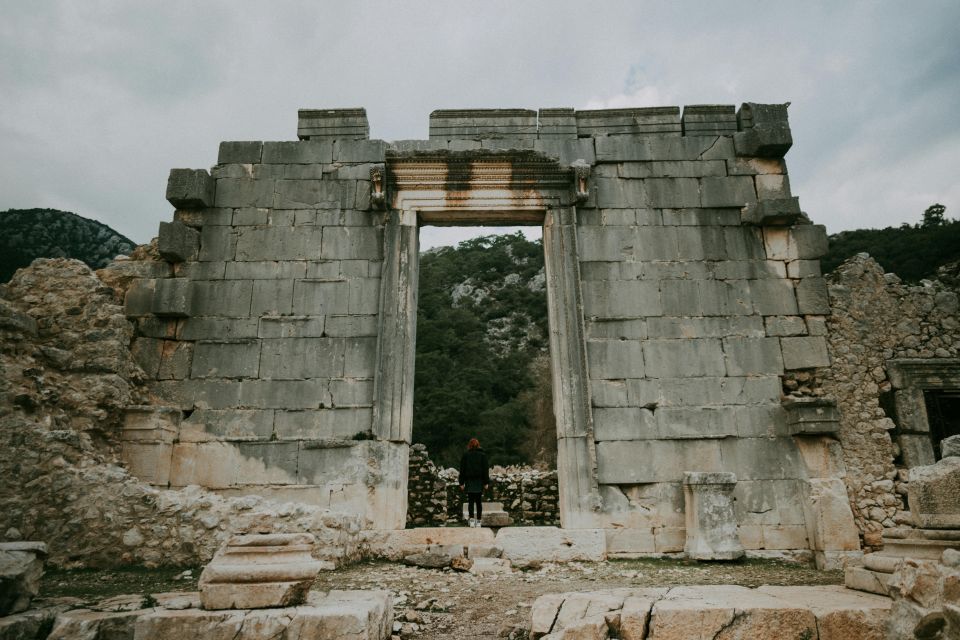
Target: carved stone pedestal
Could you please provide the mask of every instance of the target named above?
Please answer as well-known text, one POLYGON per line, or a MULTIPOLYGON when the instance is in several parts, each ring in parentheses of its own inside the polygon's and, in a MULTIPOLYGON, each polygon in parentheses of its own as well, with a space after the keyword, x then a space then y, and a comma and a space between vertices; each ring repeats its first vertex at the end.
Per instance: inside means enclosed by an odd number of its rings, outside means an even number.
POLYGON ((199 583, 202 608, 210 610, 229 609, 250 609, 293 606, 302 604, 322 565, 310 556, 315 540, 312 534, 235 535, 220 549, 201 575, 199 583))
POLYGON ((684 550, 689 558, 699 560, 731 560, 741 558, 745 553, 737 533, 738 526, 734 514, 732 493, 736 483, 736 475, 728 472, 684 472, 685 515, 686 521, 686 541, 684 550))

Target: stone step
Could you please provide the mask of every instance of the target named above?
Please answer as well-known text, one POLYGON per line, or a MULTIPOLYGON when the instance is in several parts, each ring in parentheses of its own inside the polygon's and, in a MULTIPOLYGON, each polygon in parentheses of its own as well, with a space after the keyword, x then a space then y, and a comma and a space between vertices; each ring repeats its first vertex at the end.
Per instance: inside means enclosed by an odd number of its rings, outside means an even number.
POLYGON ((951 548, 955 549, 959 546, 957 542, 952 540, 934 540, 919 538, 889 538, 883 537, 884 546, 882 551, 882 555, 919 559, 938 560, 945 549, 951 548))

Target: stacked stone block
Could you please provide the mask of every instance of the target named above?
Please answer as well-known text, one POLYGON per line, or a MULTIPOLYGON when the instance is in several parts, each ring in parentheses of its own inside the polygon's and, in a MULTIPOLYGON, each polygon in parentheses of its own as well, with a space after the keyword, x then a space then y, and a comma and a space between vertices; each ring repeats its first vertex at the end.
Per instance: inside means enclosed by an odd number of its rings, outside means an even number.
MULTIPOLYGON (((826 393, 810 394, 819 404, 781 403, 781 392, 831 364, 824 331, 829 304, 818 261, 826 248, 825 228, 811 224, 792 194, 783 156, 792 143, 785 105, 743 104, 606 110, 448 110, 431 113, 429 140, 368 141, 365 115, 359 110, 301 111, 296 142, 225 142, 213 171, 174 170, 168 196, 178 210, 162 231, 161 254, 174 265, 172 278, 142 279, 127 295, 127 313, 138 320, 137 350, 160 398, 184 411, 170 466, 170 484, 198 483, 228 492, 253 490, 366 512, 375 526, 402 526, 407 467, 412 373, 403 365, 416 329, 416 224, 483 220, 494 211, 501 223, 544 219, 551 307, 552 342, 558 423, 558 498, 567 526, 607 528, 610 552, 678 552, 684 547, 683 472, 733 472, 737 478, 735 513, 746 549, 796 549, 821 544, 827 522, 844 522, 843 515, 802 507, 812 494, 816 505, 833 504, 838 467, 822 463, 838 425, 826 393)), ((516 521, 548 517, 547 503, 521 483, 498 496, 516 521)))
POLYGON ((370 209, 370 168, 384 161, 384 143, 367 140, 366 115, 361 111, 300 113, 299 142, 224 142, 212 172, 173 169, 167 197, 176 208, 173 222, 160 225, 159 254, 174 266, 171 278, 138 280, 127 294, 126 312, 138 325, 135 349, 157 395, 184 412, 170 462, 169 486, 198 484, 228 492, 255 492, 328 506, 352 506, 363 513, 372 465, 401 476, 406 452, 389 444, 370 441, 381 263, 383 259, 382 222, 370 209))

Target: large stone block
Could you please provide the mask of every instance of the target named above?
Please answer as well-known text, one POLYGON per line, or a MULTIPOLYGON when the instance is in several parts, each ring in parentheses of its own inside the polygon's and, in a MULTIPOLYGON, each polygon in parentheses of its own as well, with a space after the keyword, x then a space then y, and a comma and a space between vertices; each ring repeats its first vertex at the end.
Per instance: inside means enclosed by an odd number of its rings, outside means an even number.
MULTIPOLYGON (((796 293, 798 310, 800 314, 811 315, 829 314, 831 312, 826 282, 822 277, 814 276, 801 278, 796 285, 796 293)), ((798 262, 808 262, 806 261, 794 261, 798 262)))
POLYGON ((662 310, 659 287, 656 282, 611 280, 584 283, 583 294, 584 315, 593 318, 633 318, 662 315, 662 310))
POLYGON ((579 560, 588 561, 601 561, 606 559, 605 535, 603 529, 562 529, 555 527, 504 527, 497 532, 495 544, 503 550, 503 556, 516 564, 525 564, 533 561, 542 562, 562 562, 579 560))
POLYGON ((792 479, 803 477, 805 468, 796 446, 791 438, 781 437, 772 438, 760 437, 758 438, 730 438, 719 441, 720 451, 724 465, 724 469, 734 472, 741 481, 749 480, 792 479))
POLYGON ((252 164, 261 163, 263 143, 259 141, 225 141, 220 143, 218 157, 218 164, 229 164, 233 163, 252 164))
POLYGON ((258 262, 278 260, 285 261, 300 261, 320 258, 320 248, 323 230, 319 227, 269 227, 265 228, 242 228, 237 236, 236 259, 241 262, 250 261, 258 262))
POLYGON ((184 317, 190 314, 191 286, 190 281, 184 278, 169 278, 157 280, 155 293, 152 300, 151 309, 154 315, 164 317, 184 317))
POLYGON ((698 638, 760 639, 765 638, 818 638, 816 619, 813 613, 796 605, 744 587, 725 585, 714 586, 676 587, 653 605, 649 627, 650 637, 659 640, 687 640, 698 638))
POLYGON ((318 640, 389 640, 392 628, 392 599, 388 591, 361 591, 309 592, 305 605, 280 609, 231 610, 208 611, 200 609, 172 610, 158 609, 137 618, 133 640, 177 640, 185 638, 204 638, 208 640, 265 640, 269 638, 312 638, 318 640))
POLYGON ((744 103, 737 114, 740 131, 734 134, 733 138, 737 156, 752 156, 768 158, 782 158, 792 145, 792 137, 788 121, 787 110, 788 104, 766 104, 744 103))
POLYGON ((733 145, 729 143, 729 150, 724 142, 724 137, 710 136, 656 136, 644 137, 618 136, 596 137, 595 144, 598 162, 686 161, 692 161, 702 159, 721 159, 728 155, 733 158, 733 145))
MULTIPOLYGON (((242 398, 245 405, 267 409, 284 409, 289 410, 314 409, 330 405, 329 381, 327 376, 308 380, 288 379, 269 379, 247 380, 243 382, 242 398)), ((223 408, 222 405, 212 408, 223 408)))
POLYGON ((594 408, 594 433, 596 441, 625 440, 635 440, 652 439, 657 437, 657 423, 652 412, 648 409, 635 407, 626 407, 622 408, 594 408))
POLYGON ((274 316, 290 314, 292 310, 294 280, 254 280, 252 286, 252 294, 250 314, 254 318, 263 315, 270 315, 274 316))
POLYGON ((216 181, 216 195, 215 206, 223 208, 260 207, 274 207, 275 180, 270 179, 239 178, 221 178, 216 181))
POLYGON ((960 457, 951 456, 942 459, 933 465, 911 468, 908 495, 911 512, 915 525, 922 528, 941 529, 960 528, 960 457))
POLYGON ((748 315, 753 315, 752 300, 747 280, 701 280, 699 281, 700 300, 704 316, 725 316, 748 315))
POLYGON ((680 260, 722 260, 729 257, 726 248, 726 231, 718 226, 689 226, 676 230, 678 241, 678 252, 680 260))
POLYGON ((659 438, 668 439, 722 438, 737 435, 738 431, 736 417, 736 409, 732 407, 699 407, 695 408, 677 407, 663 407, 656 410, 656 431, 659 438))
POLYGON ((324 377, 341 377, 344 371, 345 345, 343 339, 321 338, 264 339, 260 367, 260 377, 264 379, 289 380, 324 377))
POLYGON ((780 339, 783 357, 783 365, 786 370, 802 369, 820 367, 826 367, 830 365, 830 360, 825 337, 821 336, 810 336, 808 337, 785 337, 780 339))
POLYGON ((166 200, 176 208, 190 210, 214 206, 215 182, 206 170, 198 169, 171 169, 168 180, 166 192, 166 200))
POLYGON ((216 440, 235 441, 244 441, 269 440, 273 434, 274 410, 246 409, 196 409, 180 424, 179 437, 180 442, 207 442, 216 440))
POLYGON ((807 481, 809 493, 808 499, 802 501, 806 510, 807 535, 815 551, 856 551, 860 550, 859 532, 853 517, 845 484, 841 478, 815 478, 807 481))
POLYGON ((725 361, 725 370, 728 376, 774 375, 783 373, 784 366, 779 338, 772 338, 727 337, 723 339, 723 357, 725 361))
POLYGON ((754 307, 757 313, 764 316, 779 315, 796 315, 798 311, 797 301, 795 296, 793 282, 787 279, 775 278, 765 278, 767 279, 750 280, 749 285, 754 307))
POLYGON ((191 281, 191 316, 217 316, 225 318, 244 318, 249 317, 253 282, 249 281, 233 280, 235 281, 191 281))
POLYGON ((664 340, 648 340, 642 343, 647 376, 656 378, 675 377, 723 376, 726 372, 721 341, 717 339, 704 338, 698 339, 664 340))
POLYGON ((721 461, 720 448, 721 440, 687 440, 681 441, 649 440, 645 441, 622 441, 598 442, 596 448, 597 453, 598 481, 602 484, 637 484, 657 482, 678 482, 682 480, 684 469, 697 469, 705 471, 720 471, 733 466, 721 461))
POLYGON ((372 410, 368 408, 338 408, 301 411, 278 411, 276 415, 274 431, 278 439, 334 439, 339 438, 348 439, 369 432, 372 422, 372 410))
POLYGON ((321 568, 321 563, 313 560, 311 554, 316 541, 312 534, 300 533, 296 534, 258 534, 233 536, 220 548, 201 574, 199 582, 201 606, 207 610, 288 607, 303 604, 310 588, 321 568))
POLYGON ((333 157, 333 142, 328 140, 311 140, 307 141, 296 141, 264 142, 263 146, 262 163, 267 164, 331 164, 333 157))
POLYGON ((260 342, 256 340, 237 342, 201 342, 196 345, 192 361, 191 376, 195 378, 256 378, 259 372, 260 362, 260 342))
POLYGON ((644 362, 641 342, 634 340, 592 340, 587 342, 588 370, 592 379, 598 380, 605 379, 642 378, 644 374, 644 362))
POLYGON ((160 222, 158 241, 158 251, 164 260, 174 263, 195 260, 199 250, 200 236, 198 231, 182 223, 174 221, 174 222, 160 222))
POLYGON ((359 259, 382 260, 383 243, 382 234, 379 229, 371 227, 326 227, 323 234, 321 255, 323 259, 359 259))
POLYGON ((728 176, 726 177, 707 177, 699 179, 700 206, 707 207, 731 207, 740 208, 756 202, 757 196, 753 178, 746 176, 728 176))
POLYGON ((686 537, 685 552, 688 558, 699 560, 732 560, 744 556, 744 549, 737 535, 737 521, 734 513, 732 493, 737 481, 735 474, 727 472, 696 472, 686 471, 684 474, 685 518, 686 537))
POLYGON ((236 254, 237 234, 231 226, 204 226, 201 231, 199 257, 200 263, 189 262, 178 267, 178 274, 197 279, 218 279, 223 277, 224 269, 224 262, 234 260, 236 254))
POLYGON ((302 109, 298 111, 298 137, 302 140, 363 140, 369 138, 369 124, 365 108, 348 108, 346 109, 302 109))

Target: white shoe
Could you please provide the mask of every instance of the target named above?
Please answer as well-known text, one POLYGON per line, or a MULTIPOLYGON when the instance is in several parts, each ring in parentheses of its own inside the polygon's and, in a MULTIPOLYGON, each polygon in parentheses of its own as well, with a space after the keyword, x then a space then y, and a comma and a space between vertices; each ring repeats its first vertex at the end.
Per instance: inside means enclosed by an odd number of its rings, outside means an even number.
POLYGON ((475 525, 475 519, 471 518, 469 518, 468 521, 468 527, 473 528, 475 525))

